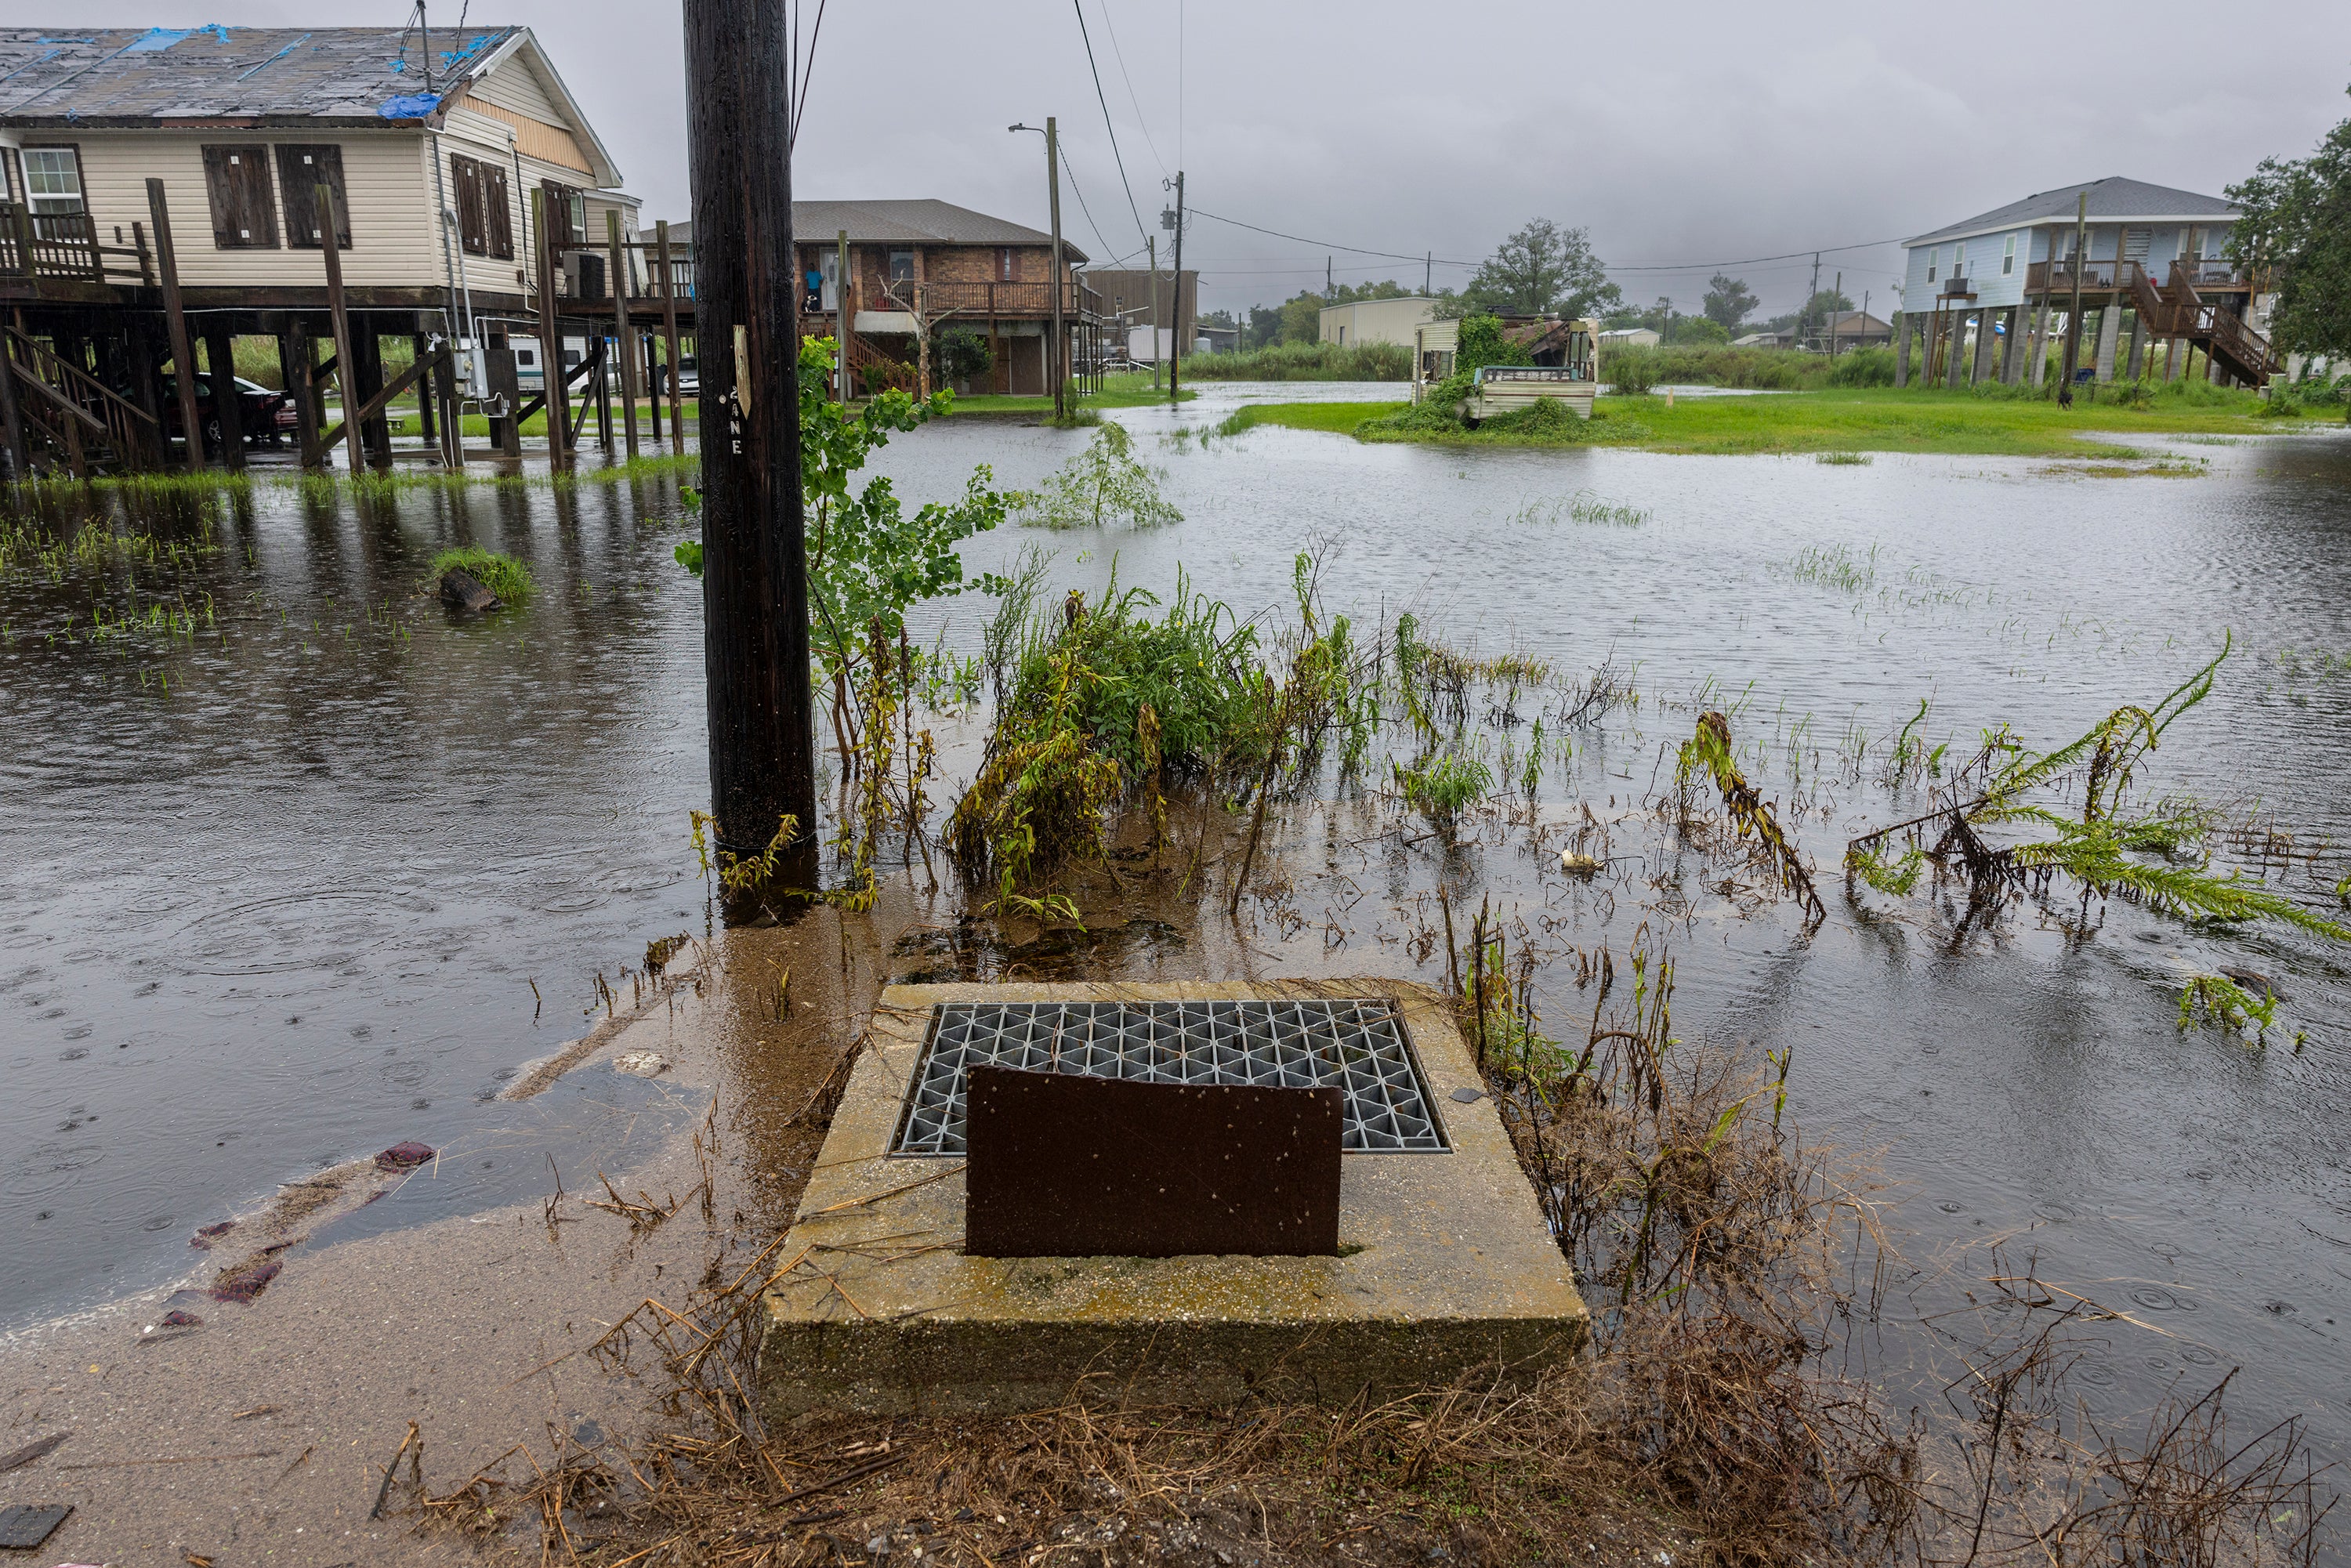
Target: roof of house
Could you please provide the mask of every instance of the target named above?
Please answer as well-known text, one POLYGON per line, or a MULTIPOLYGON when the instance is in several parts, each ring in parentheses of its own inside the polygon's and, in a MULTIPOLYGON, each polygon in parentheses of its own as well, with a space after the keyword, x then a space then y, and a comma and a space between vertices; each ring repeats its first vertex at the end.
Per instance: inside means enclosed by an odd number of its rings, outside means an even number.
MULTIPOLYGON (((829 238, 846 229, 852 244, 1050 246, 1050 234, 935 199, 793 202, 794 235, 807 241, 829 238)), ((1063 251, 1068 262, 1081 263, 1090 258, 1064 235, 1063 251)))
POLYGON ((1823 335, 1833 332, 1841 335, 1891 335, 1892 328, 1890 323, 1871 314, 1857 310, 1829 312, 1815 330, 1823 335))
MULTIPOLYGON (((846 202, 797 200, 792 204, 793 231, 797 243, 814 244, 831 240, 845 228, 852 245, 968 244, 1050 246, 1051 235, 935 199, 846 202)), ((673 244, 691 243, 695 233, 692 221, 671 222, 669 231, 673 244)), ((1087 255, 1065 236, 1063 242, 1064 257, 1072 265, 1088 261, 1087 255)), ((650 241, 653 231, 645 229, 641 236, 650 241)), ((1197 275, 1186 268, 1187 278, 1197 275)))
POLYGON ((2081 198, 2086 193, 2088 219, 2108 224, 2124 220, 2231 223, 2240 214, 2238 206, 2224 199, 2116 176, 2043 192, 1903 242, 1906 248, 2038 223, 2074 219, 2081 198))
POLYGON ((601 184, 619 185, 620 173, 528 27, 484 25, 459 30, 381 27, 235 27, 211 25, 187 28, 0 28, 0 125, 130 127, 190 122, 265 125, 437 125, 464 88, 523 50, 532 57, 532 72, 571 120, 601 184))

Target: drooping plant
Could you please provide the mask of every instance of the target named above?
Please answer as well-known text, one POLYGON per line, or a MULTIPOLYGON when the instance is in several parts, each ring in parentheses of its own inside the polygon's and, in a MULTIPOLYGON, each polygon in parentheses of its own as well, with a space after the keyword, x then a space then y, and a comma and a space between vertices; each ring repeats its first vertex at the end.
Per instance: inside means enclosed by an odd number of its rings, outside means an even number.
POLYGON ((1160 494, 1159 484, 1165 474, 1134 456, 1132 435, 1116 422, 1102 423, 1090 444, 1023 499, 1022 518, 1033 526, 1059 529, 1121 525, 1139 528, 1181 522, 1184 514, 1160 494))

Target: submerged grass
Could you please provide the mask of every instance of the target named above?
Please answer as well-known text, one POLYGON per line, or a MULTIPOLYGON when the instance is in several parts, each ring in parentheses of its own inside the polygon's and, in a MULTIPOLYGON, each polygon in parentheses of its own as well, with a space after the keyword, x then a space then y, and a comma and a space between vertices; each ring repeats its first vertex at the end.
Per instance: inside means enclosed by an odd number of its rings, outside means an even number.
POLYGON ((2125 444, 2092 437, 2273 434, 2296 422, 2261 417, 2252 398, 2209 402, 2158 398, 2145 409, 2119 402, 2077 402, 2070 412, 2051 402, 1978 396, 1970 392, 1932 389, 1828 388, 1770 395, 1681 398, 1669 406, 1661 398, 1601 396, 1591 422, 1535 421, 1528 412, 1487 421, 1475 431, 1409 405, 1377 406, 1285 403, 1252 405, 1249 423, 1311 430, 1343 430, 1363 439, 1472 446, 1609 445, 1691 455, 1903 452, 2015 456, 2124 458, 2138 455, 2125 444), (1352 425, 1332 409, 1357 411, 1352 425))

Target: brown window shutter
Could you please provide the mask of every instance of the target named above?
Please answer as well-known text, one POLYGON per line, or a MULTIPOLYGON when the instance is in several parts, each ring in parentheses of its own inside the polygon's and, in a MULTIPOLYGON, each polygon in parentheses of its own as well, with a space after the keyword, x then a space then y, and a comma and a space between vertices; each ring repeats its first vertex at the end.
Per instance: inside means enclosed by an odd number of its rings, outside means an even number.
POLYGON ((215 247, 223 250, 247 248, 251 246, 251 235, 243 213, 242 184, 235 162, 246 150, 209 145, 201 148, 215 247))
POLYGON ((483 169, 483 191, 487 225, 490 255, 496 259, 513 260, 516 255, 509 191, 506 170, 494 164, 484 164, 483 169))
POLYGON ((451 177, 454 187, 462 248, 469 255, 486 255, 486 242, 481 189, 481 166, 477 161, 462 155, 453 155, 451 159, 451 177))
POLYGON ((277 147, 279 178, 284 193, 287 224, 287 245, 297 248, 321 248, 323 218, 316 210, 315 185, 322 181, 328 184, 332 197, 339 248, 349 249, 353 245, 340 146, 332 144, 288 144, 277 147))

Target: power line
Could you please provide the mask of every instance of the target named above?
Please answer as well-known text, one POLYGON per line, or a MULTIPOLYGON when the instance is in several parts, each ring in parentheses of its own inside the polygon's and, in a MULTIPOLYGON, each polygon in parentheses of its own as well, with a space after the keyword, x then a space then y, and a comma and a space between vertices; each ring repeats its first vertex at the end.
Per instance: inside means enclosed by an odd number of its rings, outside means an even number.
MULTIPOLYGON (((1091 214, 1064 148, 1060 154, 1063 169, 1069 179, 1072 191, 1090 226, 1096 235, 1098 243, 1105 253, 1111 252, 1112 247, 1091 214)), ((1098 267, 1116 267, 1142 252, 1139 246, 1137 252, 1132 252, 1107 262, 1093 264, 1098 267)))
MULTIPOLYGON (((1193 208, 1195 214, 1251 231, 1326 249, 1404 261, 1425 260, 1424 256, 1385 252, 1277 231, 1193 208)), ((1702 263, 1618 265, 1602 262, 1610 272, 1696 272, 1725 267, 1757 265, 1812 256, 1816 252, 1810 250, 1759 257, 1702 263)), ((1844 246, 1818 247, 1819 255, 1877 247, 1900 243, 1898 238, 1844 246)), ((1459 267, 1479 267, 1484 263, 1436 257, 1437 264, 1459 267)))
MULTIPOLYGON (((1082 0, 1073 0, 1073 7, 1076 11, 1089 60, 1090 71, 1097 89, 1097 97, 1104 116, 1105 125, 1130 206, 1132 215, 1137 225, 1139 237, 1148 241, 1149 235, 1142 221, 1132 193, 1131 183, 1124 172, 1122 154, 1119 150, 1107 106, 1106 98, 1102 89, 1082 10, 1082 0)), ((1148 141, 1147 128, 1145 133, 1148 141)))
POLYGON ((1114 21, 1106 0, 1102 0, 1105 26, 1113 47, 1113 55, 1129 92, 1130 101, 1137 115, 1138 125, 1145 138, 1146 145, 1165 176, 1167 172, 1165 162, 1156 152, 1155 142, 1150 136, 1147 122, 1123 57, 1123 49, 1116 37, 1114 21))

